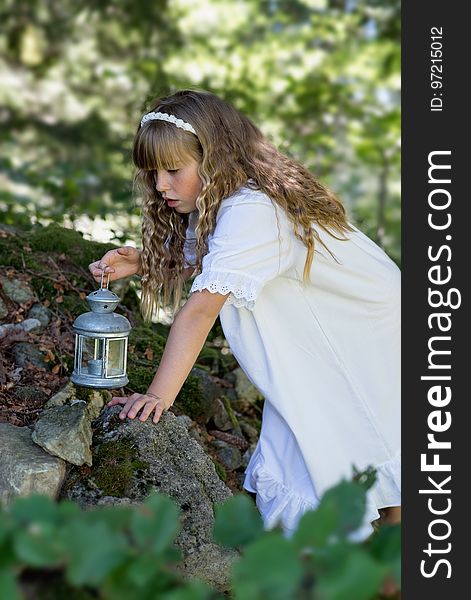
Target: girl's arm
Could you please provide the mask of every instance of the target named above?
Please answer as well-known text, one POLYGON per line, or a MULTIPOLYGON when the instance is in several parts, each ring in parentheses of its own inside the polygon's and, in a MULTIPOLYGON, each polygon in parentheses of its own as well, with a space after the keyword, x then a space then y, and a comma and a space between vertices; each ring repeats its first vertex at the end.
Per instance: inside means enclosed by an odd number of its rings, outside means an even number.
POLYGON ((203 346, 208 334, 228 296, 203 290, 193 293, 183 307, 178 313, 172 325, 161 361, 147 394, 134 394, 129 397, 114 397, 107 405, 125 404, 119 416, 124 419, 127 415, 131 419, 135 418, 140 409, 143 408, 140 418, 144 422, 154 410, 155 414, 153 418, 154 423, 158 422, 162 412, 170 407, 174 401, 196 360, 203 346))

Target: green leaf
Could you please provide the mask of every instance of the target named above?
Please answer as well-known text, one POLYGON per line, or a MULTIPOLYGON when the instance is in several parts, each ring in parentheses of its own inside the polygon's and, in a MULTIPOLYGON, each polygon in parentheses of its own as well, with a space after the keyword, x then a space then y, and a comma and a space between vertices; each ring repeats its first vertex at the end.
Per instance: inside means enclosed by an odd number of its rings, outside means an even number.
POLYGON ((145 503, 138 507, 133 512, 131 516, 131 530, 138 544, 145 549, 158 553, 162 552, 171 545, 180 528, 179 517, 179 509, 175 502, 163 494, 151 493, 145 503))
POLYGON ((292 539, 298 549, 305 547, 323 547, 355 530, 361 525, 365 510, 366 502, 366 488, 358 482, 342 481, 338 484, 327 490, 321 499, 318 507, 313 511, 306 512, 301 518, 292 539))
POLYGON ((36 522, 28 524, 21 529, 17 529, 14 536, 13 545, 17 557, 27 565, 34 567, 45 567, 58 565, 63 561, 66 545, 65 546, 62 539, 57 533, 57 527, 53 524, 42 522, 36 522))
POLYGON ((356 530, 361 525, 366 506, 366 491, 362 485, 356 482, 342 481, 337 485, 326 491, 320 503, 330 504, 336 512, 339 520, 337 533, 341 535, 345 535, 356 530))
POLYGON ((386 574, 387 570, 384 566, 377 563, 361 547, 355 547, 348 555, 344 561, 337 562, 334 568, 326 573, 317 573, 316 600, 371 600, 375 597, 381 582, 386 574))
POLYGON ((240 561, 234 566, 232 579, 236 600, 256 600, 260 599, 279 600, 287 600, 299 598, 298 591, 303 575, 303 570, 300 560, 297 555, 294 545, 279 532, 270 532, 246 547, 244 555, 240 561))
POLYGON ((216 517, 213 532, 214 538, 216 542, 224 546, 236 548, 247 544, 261 535, 264 531, 263 522, 257 509, 253 502, 247 495, 241 494, 236 494, 222 504, 216 505, 215 510, 216 517))
POLYGON ((44 495, 34 494, 26 497, 19 497, 15 499, 10 508, 10 513, 14 520, 20 524, 31 523, 50 523, 55 524, 58 520, 58 514, 57 505, 53 499, 44 495))
POLYGON ((175 574, 168 571, 162 558, 155 559, 155 554, 153 560, 143 561, 134 557, 129 557, 128 561, 114 570, 100 586, 100 590, 104 598, 109 598, 113 600, 151 600, 160 599, 163 593, 175 587, 178 583, 178 578, 175 574))
POLYGON ((129 555, 126 540, 122 534, 111 531, 106 524, 101 522, 91 523, 84 522, 82 518, 69 524, 60 532, 64 540, 69 540, 68 551, 69 561, 66 570, 67 580, 74 585, 98 585, 114 569, 119 565, 125 562, 129 555))
POLYGON ((17 583, 15 574, 9 570, 1 569, 0 572, 0 587, 1 597, 10 600, 23 600, 23 597, 20 593, 17 583))
POLYGON ((149 553, 134 558, 126 566, 124 575, 125 575, 127 581, 135 588, 136 586, 140 588, 145 587, 163 567, 163 561, 156 558, 154 553, 149 553))
POLYGON ((298 549, 302 549, 308 547, 322 547, 328 544, 331 537, 338 528, 339 519, 334 505, 326 502, 319 505, 317 509, 308 511, 301 517, 296 530, 292 538, 293 542, 298 549))
POLYGON ((386 565, 390 570, 396 582, 400 585, 401 581, 401 525, 384 525, 376 532, 372 538, 370 547, 371 553, 376 559, 386 565))

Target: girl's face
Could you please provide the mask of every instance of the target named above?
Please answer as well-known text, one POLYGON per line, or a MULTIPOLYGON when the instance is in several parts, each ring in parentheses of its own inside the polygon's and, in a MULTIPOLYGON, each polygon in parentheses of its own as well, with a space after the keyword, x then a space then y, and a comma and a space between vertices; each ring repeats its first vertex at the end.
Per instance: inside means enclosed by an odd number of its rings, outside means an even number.
POLYGON ((169 207, 180 213, 192 213, 196 208, 196 200, 202 188, 202 183, 198 174, 198 161, 191 159, 173 170, 158 170, 154 171, 154 180, 157 191, 161 193, 165 201, 169 207))

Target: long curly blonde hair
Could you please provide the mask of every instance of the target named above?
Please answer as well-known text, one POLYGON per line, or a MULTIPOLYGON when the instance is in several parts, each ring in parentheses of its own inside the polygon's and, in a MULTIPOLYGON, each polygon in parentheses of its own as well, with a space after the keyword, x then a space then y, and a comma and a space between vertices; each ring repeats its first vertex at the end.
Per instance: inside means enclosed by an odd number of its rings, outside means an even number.
POLYGON ((134 188, 142 199, 142 284, 141 311, 146 323, 159 308, 171 305, 175 311, 180 306, 184 279, 184 246, 188 215, 179 213, 169 207, 155 187, 154 171, 175 169, 177 164, 184 164, 187 159, 197 159, 202 188, 196 202, 198 221, 196 227, 196 272, 201 272, 203 256, 208 252, 208 235, 214 231, 217 214, 221 201, 245 185, 261 190, 284 209, 293 226, 294 234, 308 249, 302 278, 309 279, 316 241, 325 246, 313 226, 313 222, 338 239, 345 239, 345 233, 352 230, 348 223, 344 206, 333 193, 317 181, 314 175, 300 164, 280 153, 248 118, 214 94, 204 91, 182 90, 154 101, 148 110, 169 113, 193 126, 196 135, 165 121, 157 120, 148 121, 136 131, 133 147, 133 160, 135 167, 134 188))

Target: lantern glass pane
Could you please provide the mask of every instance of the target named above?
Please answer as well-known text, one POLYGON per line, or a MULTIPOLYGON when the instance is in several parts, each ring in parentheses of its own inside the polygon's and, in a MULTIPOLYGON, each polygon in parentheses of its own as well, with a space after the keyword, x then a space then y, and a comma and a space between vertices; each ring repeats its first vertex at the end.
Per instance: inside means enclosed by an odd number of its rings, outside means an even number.
POLYGON ((105 340, 101 338, 91 338, 82 336, 82 346, 81 369, 82 373, 98 377, 103 377, 103 357, 105 344, 105 340))
POLYGON ((118 339, 113 339, 107 340, 108 344, 108 356, 106 373, 105 377, 113 377, 125 374, 125 352, 126 338, 120 338, 118 339))
POLYGON ((79 356, 78 358, 79 352, 79 335, 77 334, 75 334, 75 345, 74 364, 74 370, 78 370, 79 362, 79 356))

